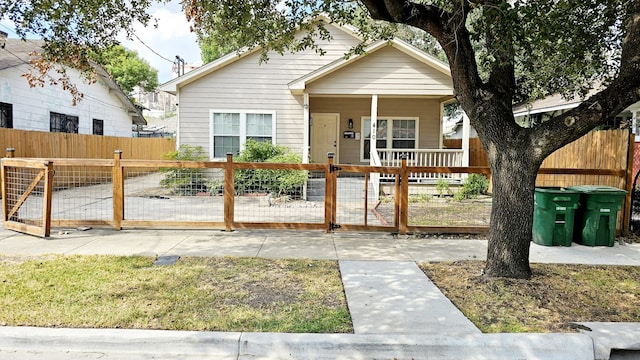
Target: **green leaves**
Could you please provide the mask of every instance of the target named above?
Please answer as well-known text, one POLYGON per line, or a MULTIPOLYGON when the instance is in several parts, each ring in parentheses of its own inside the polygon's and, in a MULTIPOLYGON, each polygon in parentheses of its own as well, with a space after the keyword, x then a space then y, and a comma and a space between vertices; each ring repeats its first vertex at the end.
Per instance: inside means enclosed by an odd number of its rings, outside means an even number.
POLYGON ((141 59, 135 51, 129 50, 120 45, 116 45, 106 49, 97 56, 97 60, 109 73, 123 90, 127 93, 131 93, 135 86, 139 86, 146 91, 154 91, 158 84, 157 70, 152 68, 147 61, 141 59))

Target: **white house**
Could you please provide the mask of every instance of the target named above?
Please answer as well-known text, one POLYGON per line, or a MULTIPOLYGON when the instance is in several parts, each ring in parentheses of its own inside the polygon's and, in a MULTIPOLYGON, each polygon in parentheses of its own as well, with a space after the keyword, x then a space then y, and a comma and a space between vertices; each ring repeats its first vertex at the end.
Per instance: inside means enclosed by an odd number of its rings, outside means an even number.
POLYGON ((345 53, 362 41, 351 28, 332 24, 329 19, 319 17, 333 38, 329 41, 317 40, 326 53, 322 56, 311 50, 281 55, 271 53, 267 62, 260 63, 260 49, 243 50, 240 54, 232 53, 162 85, 159 89, 176 95, 178 104, 177 144, 201 145, 212 159, 222 159, 227 152, 238 153, 246 139, 268 141, 286 146, 303 155, 304 161, 326 162, 328 152, 335 153, 335 162, 354 164, 397 164, 401 154, 408 154, 410 163, 417 165, 460 166, 468 164, 468 140, 461 150, 442 149, 442 127, 443 105, 454 100, 450 71, 447 64, 400 40, 380 41, 366 46, 363 54, 345 58, 345 53))
POLYGON ((73 106, 71 94, 59 86, 49 85, 42 87, 30 87, 23 74, 30 72, 30 53, 41 51, 41 42, 36 40, 7 39, 5 47, 0 50, 0 111, 1 127, 28 130, 90 134, 126 137, 132 137, 132 125, 142 125, 146 124, 140 109, 133 104, 127 96, 102 68, 98 67, 98 82, 88 85, 80 76, 80 72, 69 68, 67 72, 73 82, 84 95, 84 99, 73 106))

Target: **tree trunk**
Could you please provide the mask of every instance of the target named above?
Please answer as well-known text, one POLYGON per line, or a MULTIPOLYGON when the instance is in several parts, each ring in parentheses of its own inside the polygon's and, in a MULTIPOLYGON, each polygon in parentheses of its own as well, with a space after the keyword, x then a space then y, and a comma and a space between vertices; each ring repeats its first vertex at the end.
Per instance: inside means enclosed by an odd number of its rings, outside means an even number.
POLYGON ((537 172, 540 166, 532 154, 532 150, 520 142, 514 141, 505 148, 504 144, 499 151, 493 142, 488 147, 488 155, 492 173, 493 199, 485 276, 494 277, 528 278, 532 275, 529 265, 529 250, 532 233, 535 183, 537 172))

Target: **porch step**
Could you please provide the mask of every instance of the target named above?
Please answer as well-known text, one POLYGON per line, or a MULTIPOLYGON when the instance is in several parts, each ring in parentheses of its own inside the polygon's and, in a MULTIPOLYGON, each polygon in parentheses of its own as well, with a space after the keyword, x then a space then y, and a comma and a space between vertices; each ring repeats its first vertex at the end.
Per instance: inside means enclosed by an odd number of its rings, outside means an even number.
POLYGON ((316 179, 309 179, 307 182, 307 201, 323 201, 325 197, 325 179, 321 178, 316 179))

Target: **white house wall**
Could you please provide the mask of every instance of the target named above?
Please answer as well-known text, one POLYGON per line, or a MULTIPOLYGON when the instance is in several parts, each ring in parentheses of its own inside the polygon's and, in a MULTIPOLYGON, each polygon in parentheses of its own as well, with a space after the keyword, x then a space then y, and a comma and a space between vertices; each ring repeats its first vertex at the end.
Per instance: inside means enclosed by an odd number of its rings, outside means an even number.
POLYGON ((323 56, 319 56, 312 50, 286 55, 271 54, 268 62, 259 64, 259 53, 254 53, 226 66, 179 89, 179 109, 180 119, 179 140, 180 144, 200 145, 208 154, 210 141, 210 109, 237 110, 263 110, 276 112, 276 143, 289 147, 297 153, 301 153, 303 142, 302 96, 292 96, 287 84, 320 67, 343 56, 350 48, 358 43, 357 39, 332 26, 326 26, 333 36, 333 40, 329 43, 323 42, 321 46, 327 53, 323 56))
POLYGON ((440 71, 436 70, 392 47, 386 47, 367 55, 353 63, 313 82, 307 86, 307 92, 314 95, 329 94, 360 95, 376 94, 381 95, 427 95, 442 96, 447 94, 453 95, 453 87, 451 78, 440 71))
POLYGON ((85 83, 76 70, 67 70, 71 80, 84 95, 84 99, 72 106, 71 95, 59 86, 48 85, 31 88, 25 78, 21 75, 28 72, 30 66, 26 64, 0 70, 0 102, 12 104, 13 108, 13 128, 24 130, 50 131, 50 111, 79 117, 79 127, 78 132, 82 134, 92 134, 93 119, 104 120, 104 135, 109 136, 132 137, 132 121, 130 116, 122 103, 115 95, 111 94, 109 88, 99 81, 90 85, 85 83))

